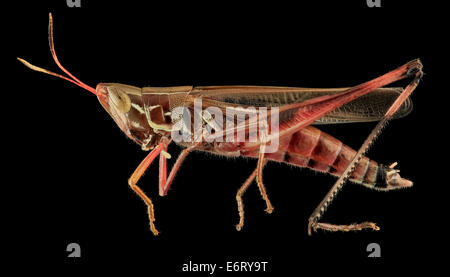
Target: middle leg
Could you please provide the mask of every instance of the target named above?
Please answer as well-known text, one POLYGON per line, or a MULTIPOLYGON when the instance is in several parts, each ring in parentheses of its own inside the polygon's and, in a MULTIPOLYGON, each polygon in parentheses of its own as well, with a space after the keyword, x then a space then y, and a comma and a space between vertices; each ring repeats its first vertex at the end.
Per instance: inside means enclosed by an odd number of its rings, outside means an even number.
MULTIPOLYGON (((244 205, 242 197, 243 195, 254 180, 257 174, 258 170, 258 168, 256 168, 239 189, 236 194, 236 198, 238 209, 240 219, 238 224, 236 225, 236 229, 239 231, 243 228, 245 216, 244 215, 244 205)), ((265 160, 264 163, 267 163, 267 160, 265 160)))

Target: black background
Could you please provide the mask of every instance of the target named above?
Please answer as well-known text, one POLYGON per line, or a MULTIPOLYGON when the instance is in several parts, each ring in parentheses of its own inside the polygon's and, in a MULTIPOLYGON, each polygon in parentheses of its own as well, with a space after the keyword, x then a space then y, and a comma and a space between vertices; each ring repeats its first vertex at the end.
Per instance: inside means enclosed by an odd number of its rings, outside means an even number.
MULTIPOLYGON (((181 4, 174 1, 156 4, 82 0, 82 8, 68 8, 64 2, 24 4, 11 10, 13 57, 22 57, 39 66, 59 72, 49 54, 47 38, 48 11, 53 13, 55 26, 55 46, 61 62, 77 77, 94 87, 98 82, 116 82, 138 86, 215 85, 239 84, 315 87, 341 87, 355 85, 374 78, 415 58, 422 58, 426 75, 413 96, 414 110, 408 117, 391 122, 367 155, 380 163, 399 162, 402 176, 414 181, 414 188, 386 193, 372 191, 357 185, 347 184, 324 217, 325 222, 344 224, 363 221, 374 221, 381 226, 380 232, 332 233, 319 232, 310 237, 306 234, 308 217, 334 182, 334 177, 271 162, 265 169, 264 181, 275 209, 272 215, 264 214, 265 204, 254 184, 245 195, 246 224, 240 233, 233 226, 239 221, 234 194, 256 165, 256 160, 218 158, 202 153, 193 153, 184 163, 167 197, 158 197, 156 164, 149 169, 140 184, 154 201, 160 236, 154 237, 149 229, 145 205, 127 186, 127 179, 146 154, 122 134, 92 94, 61 80, 28 70, 19 63, 13 63, 16 109, 10 112, 16 127, 11 133, 20 150, 13 161, 14 199, 12 218, 14 235, 7 239, 13 243, 17 257, 73 266, 124 265, 150 273, 180 273, 184 262, 224 264, 228 261, 269 261, 267 272, 252 275, 271 275, 285 271, 302 273, 307 267, 320 272, 342 268, 351 272, 356 265, 366 265, 366 269, 383 264, 399 264, 408 267, 442 256, 437 252, 446 240, 440 233, 444 202, 438 200, 448 185, 435 167, 437 156, 445 154, 438 147, 445 142, 438 128, 446 127, 438 121, 446 111, 435 108, 447 91, 439 90, 437 72, 445 70, 439 55, 444 29, 440 8, 409 1, 382 1, 383 8, 368 8, 365 1, 318 1, 314 4, 252 3, 181 4), (67 259, 66 245, 72 242, 80 243, 82 252, 81 259, 67 259), (366 246, 373 242, 380 243, 382 259, 367 258, 366 246)), ((321 128, 357 149, 375 124, 332 125, 321 128)), ((174 158, 178 155, 180 148, 174 144, 168 149, 174 158)))

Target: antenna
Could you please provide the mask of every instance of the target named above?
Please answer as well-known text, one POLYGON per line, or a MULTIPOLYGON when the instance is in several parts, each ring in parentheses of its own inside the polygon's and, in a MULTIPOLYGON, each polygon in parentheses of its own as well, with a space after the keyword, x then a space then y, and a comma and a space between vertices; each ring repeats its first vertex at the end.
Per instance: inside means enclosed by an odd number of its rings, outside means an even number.
POLYGON ((33 65, 25 60, 20 58, 17 58, 19 61, 32 70, 44 73, 58 77, 73 83, 78 86, 83 88, 89 91, 98 96, 99 95, 95 89, 89 86, 78 79, 62 66, 57 57, 54 46, 53 31, 53 20, 52 15, 53 14, 49 13, 49 29, 48 31, 49 35, 49 39, 50 51, 52 55, 53 59, 60 69, 67 74, 70 78, 33 65))

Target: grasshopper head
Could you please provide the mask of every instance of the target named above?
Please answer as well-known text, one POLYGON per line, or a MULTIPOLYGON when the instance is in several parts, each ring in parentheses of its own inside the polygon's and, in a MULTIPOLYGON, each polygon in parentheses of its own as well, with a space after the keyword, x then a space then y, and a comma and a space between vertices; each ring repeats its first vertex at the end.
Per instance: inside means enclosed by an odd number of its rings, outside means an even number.
POLYGON ((146 150, 153 148, 158 142, 161 135, 154 133, 148 122, 143 101, 141 95, 141 89, 137 87, 114 83, 99 83, 96 89, 98 99, 103 107, 113 119, 122 131, 130 138, 140 145, 146 150))

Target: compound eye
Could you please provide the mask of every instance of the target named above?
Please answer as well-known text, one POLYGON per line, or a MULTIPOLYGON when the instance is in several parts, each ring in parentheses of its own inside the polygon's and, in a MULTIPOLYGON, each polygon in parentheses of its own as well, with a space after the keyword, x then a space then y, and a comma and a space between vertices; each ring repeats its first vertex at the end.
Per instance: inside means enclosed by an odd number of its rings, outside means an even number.
POLYGON ((118 88, 112 87, 107 87, 108 92, 110 100, 117 109, 119 111, 123 113, 127 113, 130 110, 131 106, 131 101, 129 97, 125 92, 118 88))

